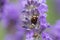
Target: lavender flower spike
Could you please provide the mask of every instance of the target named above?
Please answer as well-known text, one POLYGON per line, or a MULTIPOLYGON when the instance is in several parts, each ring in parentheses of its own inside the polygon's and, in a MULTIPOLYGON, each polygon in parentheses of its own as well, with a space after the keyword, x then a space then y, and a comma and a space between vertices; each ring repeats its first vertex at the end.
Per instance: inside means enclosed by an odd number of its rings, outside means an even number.
POLYGON ((6 0, 0 0, 0 21, 1 21, 3 13, 4 5, 5 7, 6 0))
POLYGON ((8 4, 10 5, 5 5, 5 6, 4 10, 3 15, 4 13, 2 21, 5 29, 6 29, 7 32, 4 40, 22 40, 24 38, 22 38, 24 35, 24 29, 22 28, 21 27, 19 23, 20 21, 19 17, 20 13, 20 9, 21 9, 19 4, 8 4), (18 8, 18 6, 19 6, 19 7, 18 8))
MULTIPOLYGON (((45 3, 43 0, 39 1, 41 0, 28 0, 24 3, 25 5, 23 9, 22 12, 21 16, 22 15, 23 15, 21 19, 22 21, 22 28, 26 29, 26 34, 30 34, 30 32, 33 34, 31 36, 32 40, 34 40, 36 37, 37 39, 35 40, 38 40, 43 31, 48 27, 49 27, 49 25, 46 20, 47 15, 46 14, 48 8, 46 4, 46 0, 45 3), (33 32, 31 32, 32 30, 33 32), (26 3, 27 4, 25 4, 25 3, 26 3)), ((28 40, 31 38, 27 38, 25 38, 28 40)), ((29 37, 29 35, 25 35, 28 36, 29 37)))
POLYGON ((55 24, 52 26, 48 32, 49 36, 54 40, 60 40, 60 20, 57 20, 55 24))
POLYGON ((1 13, 5 4, 5 1, 4 0, 0 0, 0 11, 1 13))
POLYGON ((60 40, 60 20, 57 20, 55 24, 50 28, 48 29, 51 29, 42 33, 42 39, 45 40, 60 40))

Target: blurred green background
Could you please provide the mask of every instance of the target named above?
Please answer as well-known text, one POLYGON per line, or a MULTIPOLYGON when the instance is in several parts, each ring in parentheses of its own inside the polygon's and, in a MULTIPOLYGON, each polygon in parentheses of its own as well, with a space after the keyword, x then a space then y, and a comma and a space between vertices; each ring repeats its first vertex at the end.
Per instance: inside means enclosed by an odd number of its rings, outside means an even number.
MULTIPOLYGON (((55 23, 56 21, 56 20, 60 19, 60 16, 56 10, 57 8, 56 9, 56 4, 55 0, 47 0, 48 9, 47 16, 47 20, 51 25, 55 23)), ((0 21, 0 40, 3 40, 4 32, 5 32, 2 26, 3 24, 2 25, 0 21)), ((16 0, 12 1, 14 0, 9 1, 12 2, 16 2, 16 0)))
POLYGON ((58 0, 56 3, 56 0, 47 0, 48 9, 47 16, 48 14, 47 19, 50 24, 54 24, 56 21, 56 20, 60 19, 60 14, 59 16, 60 13, 58 13, 57 9, 56 11, 57 7, 55 6, 59 4, 57 4, 58 0))

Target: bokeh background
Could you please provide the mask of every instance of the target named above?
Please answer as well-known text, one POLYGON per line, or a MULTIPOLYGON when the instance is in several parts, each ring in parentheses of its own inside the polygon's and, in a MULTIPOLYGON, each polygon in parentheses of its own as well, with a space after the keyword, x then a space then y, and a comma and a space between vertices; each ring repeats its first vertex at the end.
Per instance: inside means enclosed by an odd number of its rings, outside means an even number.
MULTIPOLYGON (((47 20, 51 25, 55 24, 56 21, 60 19, 60 0, 47 0, 48 9, 47 16, 47 20)), ((5 32, 2 26, 3 25, 1 21, 0 23, 0 40, 4 40, 3 39, 5 32)), ((18 1, 16 0, 11 0, 7 3, 16 3, 18 1)))
POLYGON ((47 0, 48 9, 47 16, 48 14, 47 19, 50 24, 54 24, 56 21, 60 19, 60 7, 59 3, 60 5, 60 0, 47 0))

